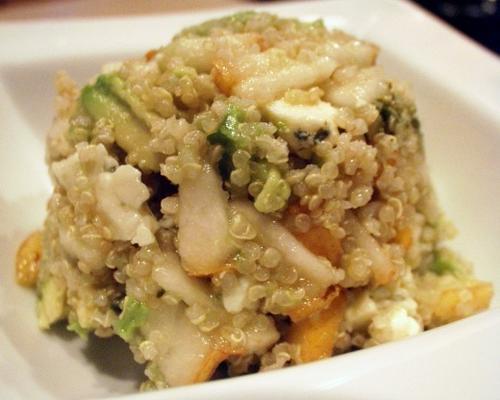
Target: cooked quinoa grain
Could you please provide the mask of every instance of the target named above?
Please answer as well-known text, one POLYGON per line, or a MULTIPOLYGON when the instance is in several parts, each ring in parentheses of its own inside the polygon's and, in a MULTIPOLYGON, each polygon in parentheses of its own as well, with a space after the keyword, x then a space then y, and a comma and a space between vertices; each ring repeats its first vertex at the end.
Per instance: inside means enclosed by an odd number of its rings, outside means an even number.
POLYGON ((164 388, 209 380, 222 363, 229 376, 279 368, 404 338, 488 308, 493 286, 475 279, 470 266, 442 244, 454 232, 438 208, 426 169, 421 131, 413 99, 406 85, 387 77, 376 63, 378 47, 337 30, 328 30, 321 21, 307 23, 263 13, 245 12, 187 28, 166 45, 141 57, 108 66, 81 90, 64 72, 56 76, 56 116, 48 138, 47 160, 54 187, 43 232, 35 247, 30 240, 19 249, 17 275, 21 285, 37 284, 39 326, 45 330, 61 319, 80 337, 118 335, 128 343, 136 361, 146 365, 143 389, 164 388))

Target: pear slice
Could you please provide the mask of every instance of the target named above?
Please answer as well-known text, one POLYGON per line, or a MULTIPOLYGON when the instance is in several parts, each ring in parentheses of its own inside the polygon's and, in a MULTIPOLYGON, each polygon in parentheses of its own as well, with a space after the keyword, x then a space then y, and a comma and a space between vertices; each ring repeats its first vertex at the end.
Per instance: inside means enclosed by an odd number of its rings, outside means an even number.
POLYGON ((185 313, 185 307, 180 304, 174 306, 170 305, 163 305, 156 309, 151 310, 148 320, 141 329, 147 340, 152 342, 157 353, 151 361, 156 364, 168 386, 180 386, 208 380, 221 362, 226 359, 229 354, 211 345, 209 338, 201 332, 190 322, 185 313))
POLYGON ((229 221, 227 196, 222 187, 222 181, 216 172, 210 165, 205 164, 198 176, 192 179, 184 179, 179 186, 179 219, 178 246, 183 268, 192 276, 205 276, 224 270, 226 261, 233 251, 233 246, 229 239, 229 221))
POLYGON ((304 277, 319 288, 323 292, 331 285, 337 283, 336 276, 332 267, 318 258, 317 256, 310 251, 298 240, 282 225, 269 217, 258 212, 251 203, 241 201, 237 201, 230 204, 234 209, 243 215, 258 232, 262 239, 262 242, 269 246, 273 247, 280 251, 285 261, 296 268, 300 276, 304 277))

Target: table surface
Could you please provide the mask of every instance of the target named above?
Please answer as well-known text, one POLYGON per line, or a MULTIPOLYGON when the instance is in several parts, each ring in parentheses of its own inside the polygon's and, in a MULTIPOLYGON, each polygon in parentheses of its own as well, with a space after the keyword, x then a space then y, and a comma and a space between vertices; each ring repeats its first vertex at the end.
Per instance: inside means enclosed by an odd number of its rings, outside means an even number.
POLYGON ((158 13, 205 10, 212 8, 219 8, 245 4, 257 3, 257 1, 245 0, 149 0, 145 1, 139 0, 0 0, 0 21, 55 18, 64 18, 130 15, 144 15, 158 13))

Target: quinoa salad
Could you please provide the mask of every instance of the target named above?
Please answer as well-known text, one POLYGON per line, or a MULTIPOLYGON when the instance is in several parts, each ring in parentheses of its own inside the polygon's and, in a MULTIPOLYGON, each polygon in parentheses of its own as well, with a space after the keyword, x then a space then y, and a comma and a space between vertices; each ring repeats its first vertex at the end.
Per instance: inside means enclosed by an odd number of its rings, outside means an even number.
POLYGON ((172 387, 301 364, 400 339, 471 315, 488 307, 493 294, 492 284, 475 279, 471 266, 444 244, 455 232, 438 207, 425 162, 422 132, 409 86, 388 77, 376 63, 379 47, 343 32, 326 28, 321 20, 308 23, 264 13, 243 12, 190 27, 177 34, 170 43, 135 59, 109 64, 82 89, 63 71, 56 76, 56 114, 47 139, 47 163, 54 186, 43 230, 33 233, 20 246, 16 260, 17 283, 36 288, 38 324, 45 331, 58 322, 85 340, 90 334, 105 338, 117 335, 127 342, 136 361, 144 365, 145 377, 141 390, 172 387))

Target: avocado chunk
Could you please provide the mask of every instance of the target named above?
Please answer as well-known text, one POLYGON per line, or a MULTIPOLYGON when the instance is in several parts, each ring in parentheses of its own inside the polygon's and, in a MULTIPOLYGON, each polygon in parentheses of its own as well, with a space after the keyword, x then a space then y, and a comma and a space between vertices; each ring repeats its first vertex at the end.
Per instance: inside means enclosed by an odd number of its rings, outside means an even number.
POLYGON ((66 286, 64 280, 56 276, 49 276, 39 287, 39 298, 37 304, 37 308, 38 324, 41 329, 49 329, 52 324, 66 317, 66 309, 65 305, 66 299, 66 286))
POLYGON ((441 251, 438 250, 434 252, 434 257, 432 262, 430 266, 430 270, 434 273, 441 276, 447 274, 451 274, 455 275, 458 269, 449 253, 445 251, 441 250, 441 251))
POLYGON ((245 122, 245 112, 239 108, 231 104, 230 104, 224 118, 223 119, 216 132, 208 136, 208 141, 212 144, 220 144, 224 149, 224 151, 230 155, 238 149, 247 149, 250 144, 251 138, 240 133, 238 128, 240 123, 245 122))
POLYGON ((74 321, 69 322, 66 328, 68 331, 76 333, 80 338, 84 340, 88 340, 89 330, 82 327, 77 320, 72 320, 74 321))
POLYGON ((116 143, 127 153, 127 161, 145 171, 159 171, 159 155, 154 153, 150 148, 149 144, 151 137, 147 129, 144 124, 132 115, 127 108, 113 95, 105 92, 97 82, 96 85, 89 85, 83 88, 81 95, 81 101, 87 112, 96 120, 104 118, 110 121, 114 127, 114 134, 116 143))
MULTIPOLYGON (((208 141, 212 144, 217 144, 221 145, 223 149, 223 153, 219 163, 219 171, 224 179, 229 179, 231 172, 234 168, 232 161, 232 155, 237 150, 244 150, 252 152, 252 142, 259 133, 257 132, 253 135, 245 134, 239 129, 240 125, 245 121, 245 112, 234 105, 230 104, 226 113, 216 132, 208 136, 208 141)), ((276 211, 286 206, 289 197, 291 193, 290 186, 282 177, 280 172, 277 168, 270 165, 267 161, 253 157, 252 166, 252 181, 260 181, 263 185, 263 189, 257 196, 254 201, 255 208, 261 212, 268 213, 276 211)))
POLYGON ((96 82, 95 87, 104 93, 111 94, 115 96, 129 107, 133 114, 144 123, 147 127, 151 128, 153 121, 159 117, 153 113, 147 110, 145 105, 137 96, 133 94, 127 86, 124 80, 115 74, 104 74, 99 76, 96 82))
POLYGON ((282 178, 281 174, 276 167, 269 167, 262 191, 255 197, 254 205, 257 210, 264 213, 270 213, 281 209, 287 205, 288 199, 291 193, 290 185, 282 178))
POLYGON ((238 149, 246 149, 249 145, 250 139, 239 133, 238 128, 240 123, 244 122, 245 118, 245 112, 239 108, 231 104, 230 104, 225 115, 216 132, 210 134, 207 138, 210 144, 216 145, 217 144, 221 145, 223 149, 223 153, 218 165, 220 174, 224 180, 229 179, 231 172, 234 168, 232 161, 232 154, 238 149))
POLYGON ((146 321, 149 314, 149 309, 145 304, 131 297, 126 296, 123 305, 123 310, 118 319, 114 325, 115 330, 118 335, 127 342, 130 342, 134 337, 137 329, 141 327, 146 321))

